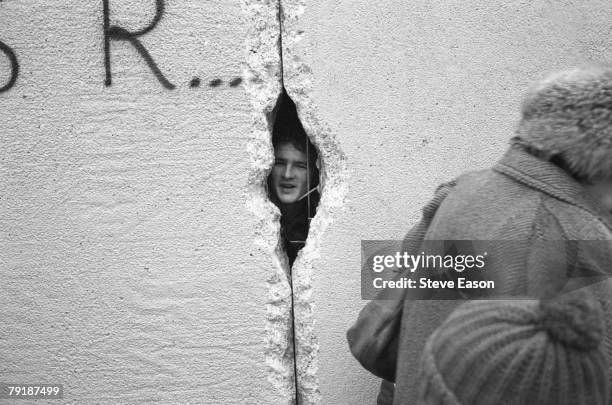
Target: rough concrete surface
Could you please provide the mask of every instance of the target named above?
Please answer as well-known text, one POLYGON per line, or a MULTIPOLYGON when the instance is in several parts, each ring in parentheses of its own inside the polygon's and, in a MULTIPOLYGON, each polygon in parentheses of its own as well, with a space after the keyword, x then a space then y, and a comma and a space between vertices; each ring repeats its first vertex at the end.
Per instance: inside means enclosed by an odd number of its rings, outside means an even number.
MULTIPOLYGON (((0 133, 0 301, 2 324, 0 337, 0 382, 64 384, 64 404, 152 403, 261 404, 286 403, 291 394, 273 387, 270 376, 272 333, 266 330, 266 309, 273 300, 268 282, 273 275, 271 252, 252 243, 261 225, 245 205, 250 199, 248 183, 253 164, 247 151, 255 131, 264 131, 252 95, 245 91, 246 80, 272 81, 271 88, 278 93, 278 58, 266 67, 245 64, 261 25, 277 24, 275 4, 260 2, 166 0, 163 16, 155 28, 139 38, 167 80, 177 88, 166 90, 132 45, 126 41, 111 41, 112 85, 105 88, 103 2, 10 0, 0 2, 0 40, 16 51, 21 71, 14 87, 0 95, 2 129, 0 133), (230 80, 249 74, 241 85, 229 86, 230 80), (253 77, 256 69, 262 69, 261 78, 253 77), (257 12, 263 21, 251 18, 257 12)), ((157 6, 153 0, 110 1, 110 23, 135 32, 151 23, 157 6)), ((7 57, 0 53, 0 82, 5 83, 10 71, 7 57)), ((261 36, 261 47, 276 43, 277 32, 261 36)))
POLYGON ((278 2, 248 0, 242 3, 244 11, 251 19, 253 26, 247 39, 247 61, 245 75, 246 81, 245 88, 251 100, 253 128, 248 146, 248 150, 251 166, 248 182, 247 206, 255 217, 257 222, 253 241, 261 253, 268 257, 266 316, 266 340, 265 361, 268 367, 267 377, 279 398, 279 403, 295 403, 296 397, 293 338, 292 293, 289 277, 288 260, 279 243, 280 233, 280 211, 267 199, 266 180, 274 159, 273 149, 271 141, 271 130, 275 118, 274 109, 282 89, 282 74, 280 48, 280 23, 278 2))
MULTIPOLYGON (((386 0, 376 2, 357 0, 329 1, 282 0, 284 12, 283 53, 285 86, 296 103, 307 129, 325 155, 323 212, 332 199, 341 198, 341 193, 331 198, 326 190, 348 187, 345 209, 329 217, 335 222, 315 241, 319 249, 309 260, 308 335, 302 343, 308 347, 314 340, 319 353, 299 362, 299 374, 307 381, 304 394, 325 404, 368 404, 374 402, 378 381, 361 368, 348 351, 345 334, 365 302, 360 299, 360 239, 398 239, 417 221, 421 205, 429 199, 436 185, 468 169, 487 167, 498 159, 514 130, 521 95, 529 83, 549 71, 592 60, 610 61, 612 5, 604 1, 494 1, 485 3, 476 1, 412 2, 386 0), (326 154, 330 150, 342 150, 349 168, 348 178, 335 159, 340 153, 326 154), (333 135, 333 147, 321 146, 333 135)), ((311 237, 320 232, 313 228, 311 237)))
MULTIPOLYGON (((281 25, 278 0, 209 1, 147 0, 109 1, 109 23, 135 34, 142 47, 128 41, 110 40, 111 86, 105 87, 104 2, 7 0, 0 2, 0 40, 15 52, 20 67, 14 87, 0 94, 0 304, 3 327, 0 331, 0 382, 64 384, 65 403, 360 404, 374 403, 378 381, 361 368, 349 353, 344 334, 360 310, 360 239, 399 239, 419 217, 419 209, 437 185, 466 169, 489 167, 502 153, 517 121, 519 97, 532 80, 551 70, 591 60, 609 60, 612 6, 603 0, 571 1, 447 1, 443 2, 282 0, 281 25), (295 103, 305 128, 322 155, 322 198, 305 248, 296 259, 290 281, 287 259, 279 246, 279 211, 266 199, 265 180, 273 160, 270 132, 274 106, 283 83, 295 103), (292 300, 296 329, 296 350, 292 349, 292 300), (146 65, 144 48, 156 66, 146 65)), ((10 79, 11 60, 0 52, 0 88, 10 79)))

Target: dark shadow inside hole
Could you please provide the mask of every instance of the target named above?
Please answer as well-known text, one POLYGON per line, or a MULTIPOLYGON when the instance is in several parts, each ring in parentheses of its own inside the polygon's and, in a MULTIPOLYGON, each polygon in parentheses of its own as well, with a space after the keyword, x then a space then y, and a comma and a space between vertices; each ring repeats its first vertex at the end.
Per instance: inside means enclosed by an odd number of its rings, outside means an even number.
POLYGON ((275 108, 276 113, 272 133, 272 140, 275 156, 275 161, 267 180, 268 196, 273 203, 278 206, 281 212, 281 235, 283 245, 292 266, 300 249, 304 247, 308 233, 311 220, 314 216, 320 199, 319 182, 319 154, 307 135, 298 117, 295 104, 283 89, 275 108))

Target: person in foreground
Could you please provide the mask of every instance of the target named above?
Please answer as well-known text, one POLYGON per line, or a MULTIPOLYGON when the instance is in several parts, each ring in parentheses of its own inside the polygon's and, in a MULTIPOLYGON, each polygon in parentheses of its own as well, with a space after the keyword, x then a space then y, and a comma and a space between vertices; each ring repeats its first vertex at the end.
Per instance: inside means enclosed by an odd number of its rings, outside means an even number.
POLYGON ((602 346, 603 313, 599 303, 587 294, 570 294, 548 301, 521 300, 495 301, 472 301, 464 304, 454 311, 428 339, 420 363, 418 405, 489 405, 493 404, 516 405, 608 405, 608 368, 602 346))
MULTIPOLYGON (((488 170, 466 173, 438 188, 432 200, 424 207, 422 220, 406 235, 404 243, 409 253, 417 254, 424 240, 455 241, 468 240, 512 242, 500 248, 498 258, 487 270, 487 276, 496 280, 496 293, 508 296, 527 296, 535 298, 550 298, 564 291, 573 280, 602 280, 587 287, 600 299, 604 315, 604 350, 607 363, 612 365, 612 285, 609 279, 612 267, 612 66, 590 65, 552 74, 531 88, 522 102, 522 115, 516 132, 506 153, 494 167, 488 170)), ((462 301, 456 300, 441 301, 404 292, 393 301, 373 300, 363 308, 356 323, 347 333, 351 351, 364 367, 380 377, 395 383, 394 404, 413 404, 417 397, 419 384, 417 364, 429 336, 462 301), (400 320, 386 319, 382 328, 378 326, 382 315, 400 320)))

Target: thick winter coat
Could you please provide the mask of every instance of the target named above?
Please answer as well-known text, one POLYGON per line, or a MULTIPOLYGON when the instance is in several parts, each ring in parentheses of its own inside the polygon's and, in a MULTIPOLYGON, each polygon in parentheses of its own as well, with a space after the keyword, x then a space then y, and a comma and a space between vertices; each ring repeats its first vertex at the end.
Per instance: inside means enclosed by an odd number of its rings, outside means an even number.
MULTIPOLYGON (((514 145, 493 169, 465 174, 457 178, 452 189, 438 209, 425 236, 429 240, 512 240, 526 242, 509 244, 510 248, 502 252, 503 259, 487 270, 501 283, 499 293, 515 295, 550 296, 567 287, 568 282, 582 275, 590 277, 601 275, 603 281, 590 286, 601 300, 606 316, 606 335, 604 342, 608 358, 612 360, 612 284, 605 278, 612 273, 612 221, 609 214, 565 171, 554 164, 527 153, 522 147, 514 145), (602 241, 597 243, 577 242, 572 249, 566 249, 565 243, 543 243, 543 241, 564 241, 568 240, 582 241, 591 240, 602 241)), ((462 301, 417 301, 407 298, 404 303, 397 359, 395 404, 412 404, 417 396, 418 382, 418 364, 427 338, 462 301)))

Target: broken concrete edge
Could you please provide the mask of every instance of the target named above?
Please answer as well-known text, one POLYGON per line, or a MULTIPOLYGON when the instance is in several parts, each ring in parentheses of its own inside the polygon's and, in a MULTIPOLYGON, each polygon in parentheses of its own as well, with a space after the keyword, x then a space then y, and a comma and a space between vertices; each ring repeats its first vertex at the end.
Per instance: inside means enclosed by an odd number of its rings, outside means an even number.
POLYGON ((244 87, 252 106, 252 130, 247 146, 251 169, 248 175, 245 200, 248 208, 255 218, 254 248, 263 256, 271 258, 269 273, 266 281, 267 287, 265 326, 265 336, 266 342, 264 358, 268 371, 267 379, 278 396, 278 404, 295 404, 295 385, 292 306, 292 293, 288 278, 288 261, 280 243, 280 212, 269 200, 266 191, 266 179, 274 158, 273 149, 271 141, 272 113, 282 89, 282 74, 279 44, 280 32, 278 1, 242 0, 241 4, 246 20, 250 25, 246 41, 246 60, 244 66, 244 87))
POLYGON ((309 35, 299 27, 299 19, 306 9, 306 0, 282 0, 282 31, 284 87, 296 105, 299 118, 311 141, 317 147, 321 161, 321 176, 322 192, 317 212, 311 223, 306 244, 299 254, 293 266, 291 275, 293 284, 298 395, 300 405, 322 403, 317 374, 319 346, 315 330, 315 301, 316 293, 312 287, 312 277, 321 276, 321 269, 315 270, 315 264, 320 254, 320 244, 325 230, 342 211, 348 192, 348 181, 349 173, 346 157, 332 131, 318 118, 320 115, 312 98, 314 77, 311 69, 303 62, 304 58, 294 52, 303 35, 309 35))
POLYGON ((293 266, 291 274, 293 282, 296 353, 299 404, 317 404, 322 402, 317 374, 319 346, 315 330, 315 306, 316 293, 311 286, 313 277, 322 276, 321 268, 315 269, 317 260, 320 256, 320 246, 325 230, 342 211, 348 190, 348 173, 345 157, 329 129, 320 123, 316 117, 315 108, 310 98, 295 87, 285 85, 287 92, 296 104, 299 118, 311 140, 318 148, 321 158, 321 176, 322 192, 317 212, 311 223, 306 244, 299 254, 293 266))

